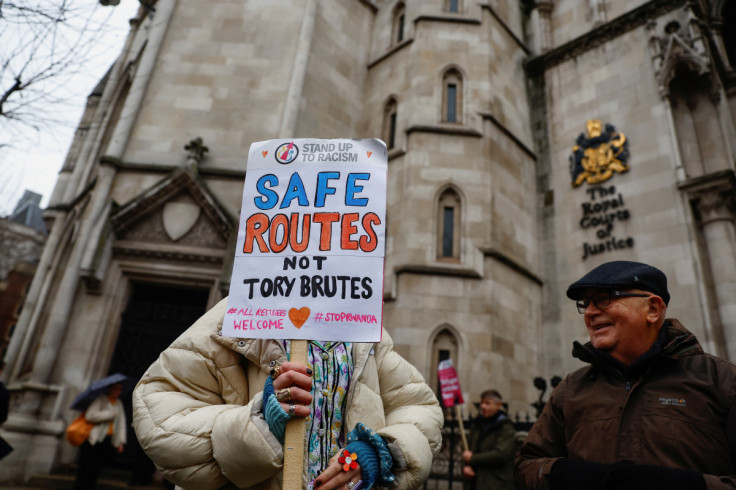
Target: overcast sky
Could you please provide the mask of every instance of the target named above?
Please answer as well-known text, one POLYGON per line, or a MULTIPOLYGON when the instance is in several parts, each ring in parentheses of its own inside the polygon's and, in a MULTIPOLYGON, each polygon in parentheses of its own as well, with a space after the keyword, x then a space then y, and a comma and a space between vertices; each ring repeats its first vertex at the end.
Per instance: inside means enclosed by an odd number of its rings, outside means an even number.
MULTIPOLYGON (((109 27, 104 37, 95 44, 95 51, 85 71, 66 80, 62 86, 54 89, 59 91, 59 96, 66 99, 65 107, 55 108, 54 113, 65 122, 54 125, 53 129, 38 133, 32 129, 23 129, 23 137, 21 143, 10 149, 0 149, 0 216, 7 216, 13 209, 26 188, 43 195, 41 206, 46 207, 85 105, 87 97, 121 51, 129 29, 128 19, 134 17, 138 7, 138 0, 121 0, 119 5, 104 7, 99 5, 98 0, 75 0, 74 3, 87 7, 95 12, 95 18, 102 22, 107 20, 109 27)), ((6 29, 4 34, 0 35, 0 42, 9 33, 6 29)), ((4 28, 0 24, 0 32, 4 28)))

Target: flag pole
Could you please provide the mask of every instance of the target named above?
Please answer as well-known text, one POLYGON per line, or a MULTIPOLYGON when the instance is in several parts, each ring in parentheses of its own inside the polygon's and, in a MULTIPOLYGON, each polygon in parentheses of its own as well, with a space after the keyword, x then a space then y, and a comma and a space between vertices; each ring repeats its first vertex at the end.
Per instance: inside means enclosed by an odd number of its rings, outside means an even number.
POLYGON ((464 451, 469 451, 469 447, 466 435, 462 416, 459 404, 456 404, 456 415, 458 420, 464 451))

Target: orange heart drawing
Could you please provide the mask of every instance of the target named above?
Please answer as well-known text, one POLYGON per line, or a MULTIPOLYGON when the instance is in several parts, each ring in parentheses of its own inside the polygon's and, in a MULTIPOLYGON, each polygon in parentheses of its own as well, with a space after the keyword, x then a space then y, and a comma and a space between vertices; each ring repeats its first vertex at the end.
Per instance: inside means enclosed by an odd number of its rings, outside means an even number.
POLYGON ((370 158, 370 157, 372 154, 373 153, 369 151, 365 152, 367 153, 367 157, 370 158))
POLYGON ((297 310, 296 308, 291 308, 288 315, 290 319, 296 328, 300 329, 309 317, 310 313, 310 309, 307 307, 303 307, 297 310))
POLYGON ((262 154, 265 159, 266 155, 267 157, 268 151, 262 151, 262 154))

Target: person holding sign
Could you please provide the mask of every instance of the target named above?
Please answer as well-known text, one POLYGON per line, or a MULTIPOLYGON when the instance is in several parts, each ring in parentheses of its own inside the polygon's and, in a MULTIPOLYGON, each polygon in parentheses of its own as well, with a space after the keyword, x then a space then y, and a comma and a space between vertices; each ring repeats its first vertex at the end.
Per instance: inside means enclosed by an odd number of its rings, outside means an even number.
POLYGON ((468 440, 470 450, 463 451, 462 458, 466 464, 463 466, 464 490, 513 490, 513 464, 515 456, 516 438, 516 432, 511 421, 503 411, 503 405, 501 396, 499 392, 493 389, 484 391, 481 395, 480 416, 474 422, 470 429, 468 440))
POLYGON ((223 300, 200 319, 169 347, 147 371, 134 392, 134 426, 141 445, 166 479, 184 488, 213 489, 230 484, 232 488, 280 488, 284 451, 282 447, 284 424, 291 417, 307 417, 307 452, 303 488, 312 489, 352 488, 361 480, 363 490, 371 484, 406 489, 418 488, 428 476, 433 457, 440 449, 443 418, 436 397, 417 370, 394 350, 392 341, 386 331, 379 343, 309 342, 309 362, 305 365, 287 361, 290 341, 254 339, 242 340, 221 336, 221 330, 228 301, 223 300), (343 447, 357 456, 357 464, 345 471, 345 463, 339 463, 343 447))
POLYGON ((409 489, 418 488, 428 476, 433 458, 440 448, 443 417, 437 399, 416 368, 394 351, 392 340, 382 326, 382 295, 385 223, 386 146, 378 140, 273 140, 252 144, 249 155, 229 297, 215 306, 173 343, 145 373, 134 393, 134 426, 142 447, 167 479, 185 488, 287 488, 364 490, 378 485, 409 489), (294 485, 295 432, 306 447, 294 485), (305 428, 303 434, 293 431, 299 420, 305 428))

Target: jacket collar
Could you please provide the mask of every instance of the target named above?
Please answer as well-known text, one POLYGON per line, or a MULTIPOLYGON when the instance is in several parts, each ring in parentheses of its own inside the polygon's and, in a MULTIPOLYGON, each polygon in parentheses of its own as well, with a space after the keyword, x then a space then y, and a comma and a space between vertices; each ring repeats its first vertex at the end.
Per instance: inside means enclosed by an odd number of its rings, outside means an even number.
POLYGON ((486 430, 490 428, 494 428, 502 424, 504 421, 509 420, 507 415, 502 411, 498 411, 494 416, 490 417, 484 417, 480 415, 476 418, 476 422, 478 426, 486 430))
POLYGON ((668 319, 666 325, 668 326, 667 333, 667 338, 663 349, 662 356, 674 359, 679 359, 687 356, 704 354, 704 352, 695 335, 689 331, 676 319, 668 319))

